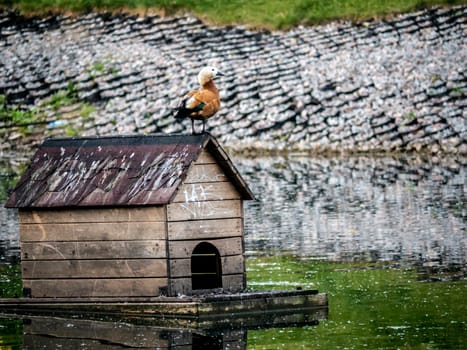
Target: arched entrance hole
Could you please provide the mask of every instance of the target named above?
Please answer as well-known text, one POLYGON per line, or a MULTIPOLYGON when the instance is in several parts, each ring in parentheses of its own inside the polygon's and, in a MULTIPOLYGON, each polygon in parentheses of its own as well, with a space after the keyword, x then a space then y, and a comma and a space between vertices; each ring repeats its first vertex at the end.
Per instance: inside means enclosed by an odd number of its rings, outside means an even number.
POLYGON ((220 350, 224 349, 223 341, 223 337, 220 335, 211 335, 213 336, 205 335, 201 335, 193 332, 192 337, 192 349, 195 350, 220 350))
POLYGON ((222 276, 221 261, 219 252, 214 245, 206 242, 202 242, 195 247, 192 254, 191 259, 192 289, 192 290, 209 289, 222 288, 222 276))

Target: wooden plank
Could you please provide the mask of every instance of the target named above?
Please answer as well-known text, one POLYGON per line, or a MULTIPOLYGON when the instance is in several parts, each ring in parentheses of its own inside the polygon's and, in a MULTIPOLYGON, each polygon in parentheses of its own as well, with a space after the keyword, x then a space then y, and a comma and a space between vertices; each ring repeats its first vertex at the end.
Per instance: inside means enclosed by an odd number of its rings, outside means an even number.
POLYGON ((223 275, 234 274, 244 274, 245 272, 244 256, 242 255, 238 255, 236 256, 230 256, 222 257, 221 259, 222 273, 223 275))
POLYGON ((219 182, 223 182, 228 180, 223 170, 218 166, 220 165, 213 163, 215 164, 194 164, 190 169, 184 182, 185 183, 198 183, 219 182))
MULTIPOLYGON (((180 278, 171 278, 169 282, 170 284, 171 292, 175 295, 189 295, 193 294, 191 277, 182 277, 180 278)), ((222 277, 222 290, 234 293, 241 292, 245 287, 243 274, 236 274, 234 275, 227 275, 222 277)))
MULTIPOLYGON (((226 256, 221 258, 222 274, 240 274, 244 273, 245 269, 244 264, 244 259, 243 255, 237 255, 233 256, 226 256)), ((191 258, 187 258, 183 259, 170 259, 170 265, 171 277, 191 277, 191 258)))
POLYGON ((216 161, 214 157, 212 156, 210 152, 204 149, 203 149, 200 155, 196 161, 196 164, 211 164, 216 163, 216 161))
POLYGON ((207 242, 213 244, 218 250, 221 256, 222 257, 232 255, 239 255, 243 253, 242 246, 242 237, 233 237, 231 238, 226 238, 214 240, 200 240, 178 241, 169 241, 169 249, 170 259, 185 258, 191 258, 192 253, 195 247, 201 242, 207 242))
POLYGON ((98 241, 135 240, 165 239, 166 235, 166 226, 164 222, 121 222, 119 223, 82 223, 72 224, 68 223, 28 224, 20 224, 20 238, 22 242, 43 241, 90 241, 94 240, 98 241))
POLYGON ((242 210, 242 204, 240 200, 226 200, 222 201, 213 201, 191 202, 187 203, 185 202, 169 204, 167 207, 167 215, 168 221, 198 220, 205 219, 241 218, 243 213, 242 210))
POLYGON ((49 242, 23 243, 21 248, 22 254, 22 260, 56 260, 79 259, 128 259, 151 258, 165 258, 166 254, 166 244, 164 240, 150 240, 146 241, 106 241, 64 242, 49 242))
POLYGON ((26 279, 43 279, 66 278, 111 278, 152 277, 167 277, 167 259, 133 259, 129 260, 76 260, 54 261, 22 261, 22 277, 26 279))
POLYGON ((232 183, 228 182, 216 182, 214 183, 205 183, 187 184, 183 184, 177 193, 173 201, 171 202, 194 202, 215 200, 219 200, 240 199, 240 195, 237 191, 232 183))
POLYGON ((169 281, 170 286, 170 290, 173 296, 182 295, 191 295, 192 293, 192 286, 191 277, 189 278, 186 277, 182 278, 171 278, 169 281))
POLYGON ((165 221, 165 208, 162 206, 157 206, 153 207, 112 208, 98 208, 86 209, 82 208, 45 210, 19 210, 19 219, 20 223, 74 223, 78 222, 85 223, 129 222, 142 221, 147 222, 158 221, 156 222, 165 221))
POLYGON ((208 239, 226 237, 242 236, 242 219, 220 219, 218 220, 206 220, 188 221, 172 222, 168 224, 169 239, 172 240, 208 239))
POLYGON ((167 278, 140 278, 122 279, 83 279, 31 280, 23 279, 23 288, 31 288, 31 294, 33 298, 53 297, 56 298, 64 297, 68 298, 81 297, 146 297, 159 295, 159 288, 167 285, 167 278))
POLYGON ((243 274, 233 274, 231 275, 223 275, 222 278, 222 282, 223 288, 224 290, 229 292, 236 293, 241 291, 244 290, 245 286, 245 275, 243 274))

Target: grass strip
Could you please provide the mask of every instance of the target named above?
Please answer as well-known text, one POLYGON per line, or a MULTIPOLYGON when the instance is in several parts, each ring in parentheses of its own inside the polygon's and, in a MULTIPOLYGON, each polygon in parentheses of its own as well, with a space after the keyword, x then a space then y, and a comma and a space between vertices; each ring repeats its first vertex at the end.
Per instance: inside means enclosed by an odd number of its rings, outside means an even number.
POLYGON ((23 15, 40 15, 57 13, 119 12, 136 13, 142 15, 150 13, 155 13, 165 15, 173 15, 189 12, 212 24, 221 25, 231 25, 242 24, 252 28, 285 29, 300 25, 313 25, 336 20, 348 20, 358 22, 381 18, 423 9, 435 6, 467 5, 467 0, 312 0, 159 0, 12 0, 0 0, 0 7, 19 10, 23 15))

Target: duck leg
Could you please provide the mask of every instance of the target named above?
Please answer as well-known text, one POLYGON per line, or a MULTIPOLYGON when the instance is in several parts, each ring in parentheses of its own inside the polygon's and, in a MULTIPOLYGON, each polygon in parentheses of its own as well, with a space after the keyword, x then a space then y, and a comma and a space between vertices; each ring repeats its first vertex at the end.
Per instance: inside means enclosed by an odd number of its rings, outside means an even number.
POLYGON ((194 124, 194 119, 191 119, 192 123, 192 135, 196 134, 195 133, 194 124))

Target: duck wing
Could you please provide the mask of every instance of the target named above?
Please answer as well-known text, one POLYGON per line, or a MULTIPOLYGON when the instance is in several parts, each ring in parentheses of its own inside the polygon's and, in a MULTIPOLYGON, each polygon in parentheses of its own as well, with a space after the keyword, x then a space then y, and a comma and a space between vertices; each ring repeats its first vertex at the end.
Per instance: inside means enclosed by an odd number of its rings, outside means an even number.
POLYGON ((205 89, 191 91, 185 95, 176 110, 175 118, 184 118, 189 117, 195 119, 205 119, 210 117, 216 113, 220 107, 220 103, 219 96, 213 92, 205 89))

